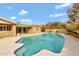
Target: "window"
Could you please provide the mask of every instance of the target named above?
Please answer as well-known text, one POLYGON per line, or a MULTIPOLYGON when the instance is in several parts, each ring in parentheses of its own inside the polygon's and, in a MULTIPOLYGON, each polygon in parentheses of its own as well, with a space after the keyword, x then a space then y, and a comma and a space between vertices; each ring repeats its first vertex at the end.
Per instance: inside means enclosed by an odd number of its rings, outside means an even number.
POLYGON ((2 27, 0 27, 0 31, 2 31, 2 27))
POLYGON ((1 25, 0 27, 0 31, 11 31, 11 26, 7 25, 1 25))
POLYGON ((7 26, 6 29, 7 31, 11 31, 11 26, 7 26))

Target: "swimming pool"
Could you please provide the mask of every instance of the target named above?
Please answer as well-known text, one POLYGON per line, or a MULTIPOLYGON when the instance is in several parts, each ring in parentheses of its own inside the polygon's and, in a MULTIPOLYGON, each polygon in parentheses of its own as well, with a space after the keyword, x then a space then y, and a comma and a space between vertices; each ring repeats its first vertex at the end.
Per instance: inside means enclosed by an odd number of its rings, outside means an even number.
POLYGON ((30 56, 35 54, 39 52, 44 49, 46 49, 52 52, 59 53, 61 52, 64 45, 64 37, 61 35, 53 33, 46 33, 42 34, 36 35, 25 37, 23 37, 16 42, 17 43, 21 43, 25 44, 14 52, 16 54, 14 55, 21 56, 30 56))

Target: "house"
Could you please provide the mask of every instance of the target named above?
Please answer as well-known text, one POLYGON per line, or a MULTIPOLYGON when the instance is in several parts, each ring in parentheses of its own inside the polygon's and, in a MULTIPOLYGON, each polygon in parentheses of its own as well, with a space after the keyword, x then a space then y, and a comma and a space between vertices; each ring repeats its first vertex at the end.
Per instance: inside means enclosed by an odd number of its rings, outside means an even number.
POLYGON ((40 26, 35 25, 37 26, 23 24, 17 23, 4 18, 0 18, 0 38, 3 37, 15 36, 24 34, 28 34, 29 32, 29 34, 41 32, 41 30, 40 26))

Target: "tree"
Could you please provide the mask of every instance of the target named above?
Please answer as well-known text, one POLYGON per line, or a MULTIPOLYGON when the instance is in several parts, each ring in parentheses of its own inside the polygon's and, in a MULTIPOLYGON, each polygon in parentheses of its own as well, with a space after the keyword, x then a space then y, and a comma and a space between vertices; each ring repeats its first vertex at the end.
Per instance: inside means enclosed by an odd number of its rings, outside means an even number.
POLYGON ((79 3, 75 3, 72 8, 68 9, 67 13, 68 13, 69 20, 70 22, 74 22, 79 21, 79 3))
POLYGON ((68 15, 70 21, 73 22, 76 20, 75 17, 76 13, 77 13, 76 9, 72 8, 67 11, 68 15))
POLYGON ((65 28, 65 24, 61 22, 49 22, 46 24, 46 28, 51 29, 64 29, 65 28))
POLYGON ((79 9, 79 3, 75 3, 73 6, 74 7, 72 8, 79 9))

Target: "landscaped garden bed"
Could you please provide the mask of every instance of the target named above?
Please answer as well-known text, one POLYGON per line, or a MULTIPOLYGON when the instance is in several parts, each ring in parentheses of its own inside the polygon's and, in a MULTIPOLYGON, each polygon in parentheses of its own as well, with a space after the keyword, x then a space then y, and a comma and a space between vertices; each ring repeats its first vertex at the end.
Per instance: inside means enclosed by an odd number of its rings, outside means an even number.
POLYGON ((68 34, 73 36, 79 39, 79 34, 75 31, 66 31, 66 34, 68 34))

